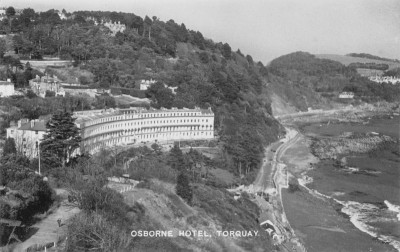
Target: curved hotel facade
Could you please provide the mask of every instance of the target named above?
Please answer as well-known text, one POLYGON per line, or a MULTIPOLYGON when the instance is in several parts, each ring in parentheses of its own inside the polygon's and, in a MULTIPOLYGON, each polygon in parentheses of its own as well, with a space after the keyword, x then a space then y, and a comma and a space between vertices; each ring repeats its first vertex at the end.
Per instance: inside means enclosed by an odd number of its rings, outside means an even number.
POLYGON ((210 140, 214 138, 214 114, 211 109, 201 109, 197 108, 193 109, 162 109, 158 110, 154 109, 136 108, 130 108, 128 109, 94 110, 74 112, 75 122, 81 130, 81 135, 82 139, 81 146, 81 152, 87 152, 92 154, 105 147, 109 147, 147 142, 162 142, 185 140, 210 140))

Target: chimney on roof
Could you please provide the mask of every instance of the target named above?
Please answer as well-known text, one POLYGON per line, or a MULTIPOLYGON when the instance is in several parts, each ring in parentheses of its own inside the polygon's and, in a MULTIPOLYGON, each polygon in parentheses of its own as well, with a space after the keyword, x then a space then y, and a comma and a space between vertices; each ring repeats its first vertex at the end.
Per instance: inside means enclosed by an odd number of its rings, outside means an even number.
POLYGON ((30 122, 31 126, 31 128, 33 128, 35 124, 35 120, 31 120, 30 122))
POLYGON ((11 80, 10 78, 9 78, 7 78, 7 82, 9 82, 10 84, 11 80))
POLYGON ((22 124, 21 120, 18 120, 18 128, 20 128, 22 124))

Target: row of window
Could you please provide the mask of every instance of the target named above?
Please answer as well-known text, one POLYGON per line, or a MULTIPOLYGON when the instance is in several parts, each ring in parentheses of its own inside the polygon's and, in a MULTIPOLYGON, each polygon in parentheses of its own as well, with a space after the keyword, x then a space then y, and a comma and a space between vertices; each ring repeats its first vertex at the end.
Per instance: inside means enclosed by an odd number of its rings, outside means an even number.
MULTIPOLYGON (((195 126, 189 127, 167 127, 161 131, 161 129, 154 128, 140 129, 136 129, 114 132, 106 133, 99 135, 98 135, 93 138, 102 140, 107 139, 114 137, 118 137, 127 134, 127 135, 142 134, 154 132, 156 132, 160 134, 164 134, 167 132, 180 133, 183 131, 189 131, 189 133, 192 134, 190 131, 196 131, 205 130, 207 131, 212 129, 210 124, 210 128, 208 128, 208 124, 204 130, 204 126, 203 125, 201 130, 200 128, 195 126)), ((198 131, 197 133, 193 133, 198 135, 199 135, 198 131)), ((172 133, 168 133, 166 134, 170 134, 172 133)))
MULTIPOLYGON (((120 123, 109 125, 102 126, 96 129, 91 130, 87 131, 87 134, 90 135, 93 133, 97 133, 106 130, 114 129, 119 128, 125 126, 125 127, 129 126, 142 125, 158 124, 165 123, 200 123, 200 120, 204 123, 208 123, 208 119, 181 119, 179 120, 157 120, 145 121, 135 122, 137 121, 126 123, 120 123)), ((212 127, 211 124, 210 127, 212 127)))
MULTIPOLYGON (((202 114, 199 112, 194 112, 190 113, 182 112, 180 112, 175 113, 151 113, 150 114, 146 113, 140 114, 139 118, 150 118, 164 117, 187 116, 199 116, 202 114)), ((94 121, 94 124, 108 122, 119 120, 123 120, 123 116, 114 116, 112 117, 107 117, 99 119, 94 121)))
POLYGON ((145 113, 140 115, 141 118, 158 117, 162 117, 179 116, 196 116, 200 115, 200 112, 194 112, 190 113, 182 112, 181 113, 177 112, 178 113, 165 113, 167 114, 159 113, 154 113, 156 114, 148 113, 150 114, 145 113))
MULTIPOLYGON (((151 132, 155 132, 174 131, 181 131, 186 130, 184 131, 203 130, 210 130, 212 129, 212 125, 203 125, 199 126, 189 126, 191 127, 184 126, 180 126, 160 127, 155 127, 142 129, 142 128, 127 129, 118 131, 119 133, 113 132, 101 134, 98 135, 100 136, 110 136, 118 134, 125 132, 125 133, 134 132, 140 133, 151 132)), ((84 137, 91 137, 90 132, 89 134, 84 137)))
MULTIPOLYGON (((12 134, 13 135, 14 134, 14 130, 10 130, 10 134, 12 134)), ((35 132, 36 135, 38 135, 38 131, 37 130, 35 132)), ((24 139, 26 139, 24 138, 24 139)), ((25 140, 24 141, 25 141, 25 140)))
MULTIPOLYGON (((176 133, 153 134, 147 134, 139 135, 138 134, 137 139, 144 140, 142 139, 148 140, 153 139, 167 137, 172 138, 169 140, 174 140, 174 138, 181 137, 185 138, 186 137, 194 137, 203 136, 208 137, 212 136, 212 132, 189 132, 191 133, 185 132, 180 132, 179 135, 176 133)), ((84 141, 85 148, 88 148, 93 149, 99 146, 111 144, 115 144, 123 142, 122 138, 116 138, 106 141, 98 141, 94 139, 88 141, 84 141)), ((131 141, 136 142, 136 139, 131 139, 131 141)))

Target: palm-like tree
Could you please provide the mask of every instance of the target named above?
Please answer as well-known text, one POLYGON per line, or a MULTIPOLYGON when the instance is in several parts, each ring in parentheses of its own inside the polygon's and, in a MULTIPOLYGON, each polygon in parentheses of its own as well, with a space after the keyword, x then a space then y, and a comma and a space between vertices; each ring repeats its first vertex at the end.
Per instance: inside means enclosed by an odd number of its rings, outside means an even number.
POLYGON ((10 32, 11 34, 12 26, 12 19, 15 15, 16 12, 14 8, 10 6, 10 8, 9 6, 6 10, 6 16, 8 17, 9 21, 10 28, 10 32))

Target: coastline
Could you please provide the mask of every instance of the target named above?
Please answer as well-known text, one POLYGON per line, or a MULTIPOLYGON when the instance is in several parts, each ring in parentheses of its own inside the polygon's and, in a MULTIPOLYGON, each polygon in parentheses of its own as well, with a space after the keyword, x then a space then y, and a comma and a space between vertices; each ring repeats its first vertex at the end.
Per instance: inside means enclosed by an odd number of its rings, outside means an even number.
MULTIPOLYGON (((313 189, 308 189, 307 184, 312 182, 312 178, 305 174, 312 168, 302 165, 308 161, 316 161, 315 157, 313 158, 304 154, 304 148, 297 146, 301 149, 299 153, 303 162, 295 159, 296 167, 292 163, 288 163, 289 170, 292 176, 290 182, 300 186, 293 193, 288 190, 283 190, 282 203, 284 204, 286 215, 298 238, 300 238, 308 251, 371 251, 396 251, 393 247, 373 239, 367 234, 363 232, 353 223, 356 219, 352 222, 350 217, 342 211, 343 208, 341 202, 335 201, 332 197, 326 196, 313 189)), ((304 143, 305 138, 301 138, 298 143, 304 143)), ((293 155, 292 150, 288 150, 289 155, 293 155)), ((286 154, 285 162, 288 162, 286 154)))
MULTIPOLYGON (((389 244, 398 251, 400 251, 400 242, 392 240, 394 239, 388 236, 380 235, 375 232, 371 231, 372 227, 362 221, 362 216, 356 213, 352 210, 353 206, 358 207, 364 208, 364 210, 370 210, 374 211, 378 208, 372 204, 363 204, 358 202, 350 201, 346 202, 338 200, 333 197, 325 195, 321 193, 316 190, 311 189, 306 185, 313 182, 308 179, 300 178, 298 180, 299 184, 304 188, 312 195, 316 197, 324 198, 328 200, 332 200, 341 205, 340 211, 348 216, 351 223, 359 230, 371 236, 372 237, 377 239, 386 244, 389 244)), ((398 208, 398 206, 393 206, 393 208, 398 208)))
MULTIPOLYGON (((291 176, 291 183, 299 186, 295 192, 283 191, 283 199, 282 204, 284 204, 288 220, 292 225, 298 237, 300 237, 308 251, 334 251, 343 250, 343 247, 348 247, 343 251, 393 251, 400 250, 400 244, 386 236, 380 236, 375 233, 370 231, 370 227, 362 221, 364 216, 353 210, 358 207, 364 210, 375 207, 374 205, 362 204, 355 202, 338 200, 331 196, 325 195, 316 190, 306 186, 314 181, 311 177, 307 176, 307 172, 311 171, 320 160, 312 155, 309 149, 309 139, 303 135, 296 146, 288 151, 288 153, 282 158, 287 166, 291 176), (330 237, 324 241, 319 241, 320 238, 328 236, 330 237), (337 247, 337 243, 344 243, 344 246, 337 247), (309 218, 310 213, 315 218, 309 218)), ((400 207, 394 204, 389 201, 385 202, 387 208, 397 213, 399 218, 400 207)), ((337 191, 337 195, 342 194, 337 191)))

